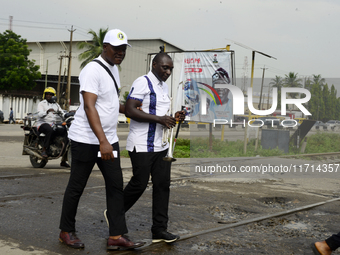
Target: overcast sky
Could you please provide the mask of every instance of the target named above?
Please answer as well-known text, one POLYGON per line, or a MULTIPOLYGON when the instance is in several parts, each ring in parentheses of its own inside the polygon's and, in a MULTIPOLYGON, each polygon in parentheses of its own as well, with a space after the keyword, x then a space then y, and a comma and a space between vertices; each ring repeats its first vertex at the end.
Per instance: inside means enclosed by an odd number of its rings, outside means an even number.
POLYGON ((0 32, 2 33, 9 28, 9 16, 13 16, 12 30, 29 41, 70 40, 69 28, 74 25, 74 40, 92 39, 87 33, 89 29, 97 31, 101 28, 118 28, 124 31, 130 39, 161 38, 185 50, 202 50, 220 48, 230 44, 236 55, 236 77, 242 77, 245 57, 248 57, 248 78, 250 73, 252 51, 239 46, 238 43, 273 56, 278 60, 272 59, 256 54, 255 61, 255 77, 262 77, 262 67, 268 68, 265 73, 265 77, 285 76, 289 72, 295 72, 302 77, 320 73, 324 78, 339 78, 340 22, 340 0, 334 0, 200 0, 173 0, 169 1, 157 0, 126 0, 122 1, 94 0, 73 1, 57 0, 0 0, 1 5, 0 14, 0 32))

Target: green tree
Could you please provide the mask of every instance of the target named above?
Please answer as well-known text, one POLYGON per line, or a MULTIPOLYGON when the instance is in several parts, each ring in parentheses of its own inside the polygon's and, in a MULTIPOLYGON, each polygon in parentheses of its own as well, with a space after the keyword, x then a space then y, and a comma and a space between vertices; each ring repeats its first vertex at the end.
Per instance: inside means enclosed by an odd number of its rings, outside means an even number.
POLYGON ((325 107, 324 103, 322 90, 321 87, 315 84, 312 84, 311 87, 311 98, 309 102, 308 103, 308 109, 311 113, 312 114, 312 118, 316 120, 320 120, 324 119, 325 107))
POLYGON ((82 61, 80 68, 84 68, 87 64, 100 55, 103 49, 103 41, 108 29, 109 28, 105 29, 100 28, 98 35, 95 31, 91 30, 87 33, 92 35, 92 41, 90 42, 84 41, 86 42, 79 42, 77 45, 78 49, 86 49, 83 53, 79 54, 79 60, 82 61))
MULTIPOLYGON (((278 98, 277 107, 279 109, 281 109, 281 89, 283 86, 284 82, 283 78, 279 76, 275 76, 275 78, 271 80, 271 82, 269 84, 272 88, 275 87, 278 89, 278 96, 277 94, 278 98)), ((274 94, 273 96, 275 96, 274 94)))
POLYGON ((129 96, 129 91, 125 91, 125 93, 123 95, 123 100, 120 102, 125 105, 125 104, 127 100, 128 94, 129 96))
POLYGON ((21 36, 16 34, 10 30, 6 30, 3 34, 0 34, 0 89, 3 90, 19 90, 17 89, 29 90, 33 89, 36 85, 35 81, 41 77, 41 73, 39 71, 39 66, 35 65, 35 61, 32 61, 28 59, 31 50, 29 50, 26 41, 26 39, 22 39, 21 36))
POLYGON ((277 87, 278 89, 282 89, 280 88, 284 85, 284 81, 283 78, 279 76, 275 76, 275 78, 271 80, 272 81, 268 84, 272 86, 270 87, 277 87))
POLYGON ((336 101, 336 112, 335 110, 336 118, 334 119, 340 120, 340 97, 336 99, 337 103, 336 101))
MULTIPOLYGON (((284 82, 284 87, 302 88, 303 87, 302 83, 302 79, 297 77, 298 74, 290 71, 288 75, 285 75, 284 82)), ((296 98, 298 95, 298 93, 290 93, 290 95, 292 98, 296 98)))
POLYGON ((333 119, 337 120, 338 118, 336 111, 337 107, 337 98, 336 96, 337 92, 334 86, 334 85, 331 86, 330 97, 330 110, 329 108, 331 115, 331 119, 333 119))
MULTIPOLYGON (((331 95, 327 84, 323 86, 322 94, 325 110, 324 114, 323 119, 327 120, 327 121, 332 119, 331 109, 331 105, 330 96, 331 95)), ((316 83, 315 85, 318 86, 320 85, 316 83)))
POLYGON ((304 88, 310 91, 311 89, 312 84, 313 84, 310 78, 310 77, 306 78, 305 79, 304 84, 304 88))
POLYGON ((318 75, 314 75, 313 73, 313 84, 316 84, 322 87, 322 88, 327 84, 325 84, 326 82, 324 78, 322 78, 320 74, 318 75))
POLYGON ((293 72, 289 72, 289 74, 287 75, 285 75, 284 84, 285 87, 294 87, 299 88, 303 87, 302 83, 302 79, 297 77, 298 74, 293 72))

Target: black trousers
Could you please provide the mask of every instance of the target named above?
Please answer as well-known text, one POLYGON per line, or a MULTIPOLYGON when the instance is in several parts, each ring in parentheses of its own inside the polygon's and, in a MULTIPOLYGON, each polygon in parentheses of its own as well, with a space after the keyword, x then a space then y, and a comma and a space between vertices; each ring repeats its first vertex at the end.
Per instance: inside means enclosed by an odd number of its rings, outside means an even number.
POLYGON ((99 145, 92 145, 71 141, 72 158, 71 173, 67 187, 64 196, 60 224, 60 228, 62 231, 71 232, 75 231, 75 219, 79 201, 95 163, 97 164, 105 180, 106 191, 107 215, 109 223, 109 232, 110 236, 120 235, 128 232, 126 225, 124 205, 123 184, 123 178, 120 163, 120 159, 119 146, 118 142, 112 145, 114 150, 118 152, 118 158, 114 158, 114 162, 110 161, 105 161, 98 157, 99 145))
POLYGON ((133 152, 129 152, 133 169, 133 176, 124 190, 124 197, 125 211, 128 211, 142 195, 146 188, 151 174, 153 186, 152 200, 152 216, 153 224, 151 229, 152 233, 157 233, 167 229, 168 217, 168 209, 170 189, 170 181, 171 163, 163 160, 167 153, 167 150, 160 152, 140 152, 138 153, 134 150, 133 152))
POLYGON ((337 249, 339 246, 340 248, 340 232, 337 234, 335 234, 330 237, 331 238, 326 239, 326 242, 331 249, 333 251, 337 249))
POLYGON ((45 134, 44 143, 44 147, 47 149, 49 147, 51 139, 54 133, 54 132, 51 126, 47 123, 43 123, 42 126, 41 124, 38 130, 40 133, 44 133, 45 134))

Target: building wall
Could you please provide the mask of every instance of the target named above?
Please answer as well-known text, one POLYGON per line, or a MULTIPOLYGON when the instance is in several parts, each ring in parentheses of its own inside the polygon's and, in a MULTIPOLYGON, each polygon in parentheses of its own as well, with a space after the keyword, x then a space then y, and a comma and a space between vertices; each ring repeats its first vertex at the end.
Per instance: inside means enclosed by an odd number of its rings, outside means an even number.
MULTIPOLYGON (((135 40, 133 39, 128 42, 133 47, 128 47, 125 59, 121 65, 120 78, 122 91, 121 98, 125 91, 129 91, 131 85, 136 78, 146 73, 147 67, 147 57, 149 53, 156 53, 160 51, 160 46, 165 45, 166 51, 182 51, 181 49, 161 39, 145 39, 135 40)), ((62 78, 68 66, 68 58, 67 58, 69 46, 70 46, 69 42, 60 42, 57 41, 53 42, 28 42, 28 47, 32 50, 29 57, 31 60, 35 60, 35 63, 41 67, 39 71, 43 74, 46 74, 47 69, 47 75, 58 75, 61 73, 62 78), (62 65, 61 71, 60 72, 60 61, 62 65)), ((81 70, 80 67, 81 62, 78 58, 79 55, 86 50, 79 50, 77 46, 78 41, 73 41, 72 46, 71 76, 78 76, 81 70)), ((71 99, 78 98, 79 88, 74 89, 72 84, 71 91, 71 99)), ((70 101, 77 103, 75 99, 70 101)))
MULTIPOLYGON (((129 90, 134 80, 147 72, 147 58, 149 53, 159 53, 160 47, 165 45, 166 51, 181 51, 183 50, 161 39, 146 39, 132 40, 128 41, 132 47, 128 47, 126 57, 121 66, 120 77, 122 91, 120 100, 122 101, 124 92, 129 90)), ((65 73, 67 76, 68 60, 69 49, 70 43, 61 41, 53 41, 49 42, 27 42, 28 48, 32 50, 28 59, 34 60, 36 64, 40 66, 40 72, 45 76, 47 72, 47 86, 51 86, 57 89, 57 83, 55 77, 61 75, 61 82, 65 73), (52 75, 54 76, 54 80, 52 80, 52 75), (51 79, 49 81, 49 75, 51 79)), ((0 93, 0 108, 4 113, 5 120, 8 120, 10 109, 12 106, 14 113, 14 118, 19 120, 25 117, 29 113, 35 112, 38 104, 41 98, 29 98, 22 95, 16 95, 14 92, 12 95, 6 94, 5 95, 0 93)), ((81 61, 77 58, 84 50, 79 50, 77 46, 78 41, 74 41, 72 45, 71 76, 78 77, 81 70, 80 67, 81 61)), ((79 103, 79 84, 73 81, 71 88, 71 103, 72 109, 75 109, 79 103)), ((39 85, 42 88, 41 95, 45 86, 39 85)), ((39 82, 44 84, 44 81, 39 82)))

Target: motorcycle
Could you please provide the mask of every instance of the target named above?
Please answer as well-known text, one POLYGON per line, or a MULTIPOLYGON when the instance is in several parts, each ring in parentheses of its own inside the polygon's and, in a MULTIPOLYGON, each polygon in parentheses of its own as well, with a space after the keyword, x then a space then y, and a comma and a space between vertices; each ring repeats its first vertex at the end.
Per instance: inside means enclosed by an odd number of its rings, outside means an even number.
POLYGON ((38 117, 37 113, 32 114, 28 114, 24 119, 24 126, 20 126, 23 128, 25 134, 22 155, 29 155, 30 161, 34 168, 42 168, 46 165, 49 160, 57 159, 61 157, 65 157, 71 166, 72 157, 69 139, 67 137, 68 131, 71 124, 74 119, 75 112, 69 112, 64 115, 63 116, 63 112, 55 112, 58 116, 58 121, 52 125, 54 133, 51 139, 49 148, 45 151, 49 157, 45 158, 41 155, 44 142, 45 135, 43 133, 39 133, 35 124, 38 117))

